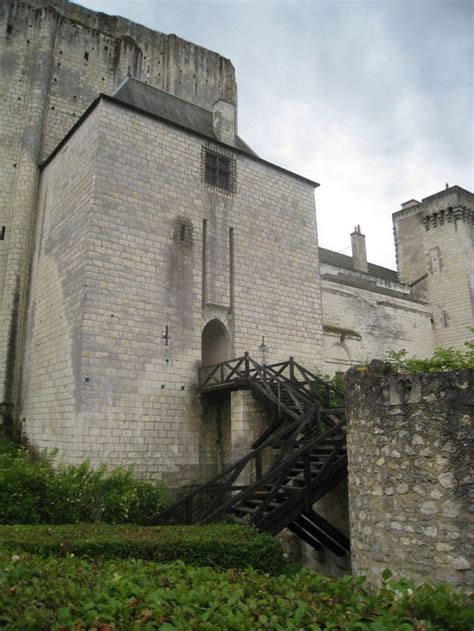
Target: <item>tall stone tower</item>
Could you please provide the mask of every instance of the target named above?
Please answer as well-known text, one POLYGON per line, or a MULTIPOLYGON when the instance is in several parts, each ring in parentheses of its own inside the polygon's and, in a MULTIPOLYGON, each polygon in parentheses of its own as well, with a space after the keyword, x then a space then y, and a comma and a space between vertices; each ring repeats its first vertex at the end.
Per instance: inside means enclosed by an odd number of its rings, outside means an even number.
POLYGON ((469 336, 468 325, 474 326, 474 195, 458 186, 452 186, 419 201, 411 200, 401 205, 403 209, 393 214, 393 219, 399 275, 402 282, 412 285, 414 293, 431 304, 433 312, 433 327, 436 346, 464 349, 464 343, 469 336))
POLYGON ((3 0, 0 4, 0 64, 2 80, 0 84, 0 242, 0 406, 2 416, 11 420, 20 387, 20 369, 24 332, 24 319, 35 218, 34 214, 39 166, 100 93, 110 94, 128 74, 209 110, 220 98, 235 106, 237 93, 233 67, 230 61, 212 52, 177 37, 156 32, 122 18, 94 12, 64 0, 3 0))
POLYGON ((134 465, 139 476, 159 477, 178 484, 209 476, 231 459, 242 432, 235 418, 243 414, 240 396, 221 396, 204 410, 198 397, 198 366, 250 353, 263 362, 279 362, 293 355, 310 367, 322 356, 321 300, 314 192, 317 183, 258 157, 237 134, 237 89, 230 61, 176 37, 151 31, 120 18, 98 14, 62 0, 11 0, 1 9, 1 57, 6 80, 1 108, 4 144, 8 149, 2 156, 2 208, 0 252, 1 288, 0 384, 4 418, 21 426, 22 434, 35 448, 57 448, 60 461, 77 464, 87 457, 93 465, 134 465))

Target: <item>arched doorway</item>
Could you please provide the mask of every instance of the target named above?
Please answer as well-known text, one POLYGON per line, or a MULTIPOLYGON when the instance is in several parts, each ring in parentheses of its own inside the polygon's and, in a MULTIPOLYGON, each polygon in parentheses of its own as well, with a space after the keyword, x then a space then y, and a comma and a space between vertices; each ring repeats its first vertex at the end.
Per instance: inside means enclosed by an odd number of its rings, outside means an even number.
MULTIPOLYGON (((203 469, 207 474, 207 478, 223 470, 231 461, 231 433, 230 396, 228 392, 223 392, 211 397, 207 397, 203 411, 202 457, 203 469)), ((201 362, 204 367, 219 363, 229 358, 229 334, 225 325, 218 319, 212 319, 204 327, 202 333, 202 341, 201 362)))
POLYGON ((206 324, 202 332, 202 366, 207 366, 221 362, 228 359, 229 341, 229 335, 227 329, 224 324, 217 319, 213 319, 206 324))

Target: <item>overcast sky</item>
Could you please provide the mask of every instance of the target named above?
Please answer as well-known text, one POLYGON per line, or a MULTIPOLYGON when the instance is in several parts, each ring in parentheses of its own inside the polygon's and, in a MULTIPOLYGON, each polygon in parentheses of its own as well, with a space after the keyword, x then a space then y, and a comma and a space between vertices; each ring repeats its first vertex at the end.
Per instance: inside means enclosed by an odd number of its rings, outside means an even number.
POLYGON ((239 134, 260 156, 321 183, 316 192, 319 245, 350 254, 350 232, 357 223, 366 235, 369 261, 395 267, 391 215, 405 200, 422 198, 444 189, 446 182, 474 190, 473 138, 474 132, 473 64, 474 0, 217 0, 79 0, 80 4, 105 13, 121 15, 159 31, 175 34, 230 58, 235 66, 239 92, 239 134))

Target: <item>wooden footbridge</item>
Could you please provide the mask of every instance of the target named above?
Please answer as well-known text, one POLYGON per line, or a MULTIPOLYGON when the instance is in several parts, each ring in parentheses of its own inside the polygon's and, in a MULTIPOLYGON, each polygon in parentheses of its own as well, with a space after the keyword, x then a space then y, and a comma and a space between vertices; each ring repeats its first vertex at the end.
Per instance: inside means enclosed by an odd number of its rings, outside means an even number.
POLYGON ((236 522, 253 524, 260 530, 276 535, 286 527, 318 551, 324 546, 340 557, 349 549, 349 539, 314 510, 314 504, 347 476, 346 438, 343 394, 331 385, 293 360, 270 365, 258 364, 247 352, 244 356, 200 369, 199 384, 202 397, 212 397, 215 393, 242 388, 250 389, 269 411, 272 420, 253 444, 249 452, 212 479, 198 487, 158 515, 154 523, 210 523, 231 515, 236 522), (245 485, 241 480, 252 480, 245 485))

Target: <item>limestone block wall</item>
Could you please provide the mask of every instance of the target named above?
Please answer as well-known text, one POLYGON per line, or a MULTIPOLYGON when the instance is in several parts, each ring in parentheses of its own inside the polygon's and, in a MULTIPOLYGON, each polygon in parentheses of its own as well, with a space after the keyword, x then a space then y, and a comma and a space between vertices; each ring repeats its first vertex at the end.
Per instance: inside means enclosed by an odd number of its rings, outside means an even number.
POLYGON ((469 495, 472 489, 472 443, 473 437, 474 371, 413 375, 405 374, 391 375, 388 367, 381 362, 374 362, 365 373, 353 368, 348 374, 346 385, 348 424, 349 492, 350 520, 353 571, 367 576, 376 585, 384 568, 388 567, 398 575, 407 576, 419 581, 447 581, 456 586, 470 586, 474 585, 473 552, 474 519, 469 507, 469 495))
POLYGON ((90 223, 94 201, 94 185, 93 168, 98 145, 97 127, 99 122, 97 114, 93 113, 84 124, 84 133, 73 137, 61 155, 61 159, 49 165, 43 174, 38 197, 38 224, 33 259, 33 268, 28 312, 21 406, 23 413, 22 433, 32 445, 59 449, 64 461, 70 463, 80 463, 99 449, 95 434, 96 428, 86 427, 80 413, 81 392, 86 386, 87 377, 82 370, 82 352, 83 342, 88 333, 84 320, 84 311, 88 281, 90 275, 88 249, 91 228, 90 223))
POLYGON ((405 348, 411 356, 430 357, 434 350, 433 331, 430 305, 412 299, 409 287, 399 284, 323 264, 321 266, 324 339, 324 371, 330 374, 340 371, 345 371, 352 366, 376 358, 384 358, 389 350, 396 351, 405 348))
POLYGON ((255 399, 251 391, 242 389, 231 393, 231 430, 232 462, 246 455, 249 451, 252 444, 264 430, 267 425, 269 420, 269 416, 264 408, 255 399))
POLYGON ((464 342, 470 338, 468 327, 474 326, 474 208, 471 215, 437 225, 430 221, 424 237, 428 261, 428 290, 433 309, 434 332, 436 346, 447 347, 451 346, 464 350, 464 342))
POLYGON ((20 391, 18 380, 24 325, 23 318, 28 288, 28 274, 35 220, 34 213, 39 163, 49 155, 99 93, 111 94, 115 87, 129 74, 211 110, 214 102, 221 98, 236 104, 237 92, 233 67, 230 61, 217 54, 172 35, 156 32, 122 18, 98 13, 64 0, 7 0, 0 3, 0 145, 0 231, 5 227, 4 238, 0 243, 0 404, 14 405, 20 391))
POLYGON ((403 282, 411 284, 415 283, 423 288, 426 300, 431 306, 433 314, 433 330, 435 346, 446 347, 452 346, 462 350, 469 335, 468 328, 474 323, 474 195, 458 186, 453 186, 418 202, 414 200, 402 205, 402 210, 393 215, 396 250, 400 278, 403 282))
MULTIPOLYGON (((203 139, 120 104, 103 99, 97 107, 97 151, 90 164, 94 185, 86 248, 77 254, 86 267, 87 285, 82 305, 79 389, 74 390, 75 422, 81 435, 76 444, 86 445, 93 464, 135 464, 139 475, 158 477, 183 484, 199 478, 204 426, 197 390, 197 370, 201 361, 201 333, 206 322, 216 318, 227 329, 230 355, 241 355, 247 350, 258 359, 263 335, 267 361, 278 361, 293 355, 307 366, 322 355, 322 330, 313 184, 254 158, 228 150, 229 156, 235 161, 236 185, 234 193, 221 192, 206 185, 202 173, 203 139), (179 228, 183 220, 185 240, 179 228)), ((48 447, 61 438, 32 434, 29 428, 47 423, 48 411, 40 393, 29 387, 23 405, 24 425, 38 447, 48 447)), ((68 153, 69 140, 42 172, 51 190, 68 188, 69 177, 63 171, 59 179, 53 175, 68 153)), ((30 359, 36 358, 39 330, 35 323, 30 332, 30 359)), ((59 450, 64 461, 75 457, 76 443, 59 450)), ((78 142, 89 131, 83 123, 72 136, 78 142)), ((61 437, 69 430, 58 421, 55 435, 61 437)), ((70 172, 81 168, 82 155, 77 155, 70 172)), ((72 256, 76 256, 74 238, 66 240, 72 256)), ((38 261, 35 279, 40 277, 42 261, 38 261)), ((74 213, 68 213, 64 226, 73 221, 74 213)), ((33 278, 33 290, 42 300, 33 278)), ((32 384, 32 373, 24 378, 32 384)))
MULTIPOLYGON (((231 393, 231 435, 232 461, 234 462, 245 456, 251 449, 251 445, 262 433, 272 420, 271 416, 261 403, 254 398, 254 396, 250 390, 238 390, 231 393)), ((256 473, 255 464, 253 460, 250 465, 245 469, 239 477, 236 484, 249 484, 256 480, 256 473)), ((271 463, 273 455, 270 449, 262 451, 262 465, 264 472, 271 463)))
POLYGON ((395 241, 398 273, 400 281, 409 285, 417 281, 426 275, 426 262, 423 244, 424 232, 422 220, 422 211, 419 201, 413 200, 402 205, 402 209, 392 215, 393 220, 395 241))

